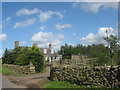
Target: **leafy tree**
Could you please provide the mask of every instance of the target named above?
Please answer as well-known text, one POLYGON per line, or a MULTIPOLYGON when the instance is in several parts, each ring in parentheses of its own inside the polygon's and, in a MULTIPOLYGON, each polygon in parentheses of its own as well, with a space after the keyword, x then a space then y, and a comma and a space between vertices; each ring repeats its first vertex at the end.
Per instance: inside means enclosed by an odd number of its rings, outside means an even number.
POLYGON ((71 57, 71 55, 75 54, 75 55, 79 54, 82 55, 86 55, 93 58, 97 58, 97 59, 94 64, 99 65, 110 64, 109 59, 110 54, 109 56, 109 50, 106 48, 108 47, 106 47, 102 44, 94 45, 96 44, 85 46, 78 44, 77 46, 73 46, 75 47, 66 44, 65 46, 61 46, 61 50, 58 52, 63 55, 63 59, 70 59, 71 57))
POLYGON ((29 49, 30 48, 27 47, 19 49, 19 51, 15 52, 18 54, 15 56, 18 56, 14 59, 16 59, 14 63, 14 64, 21 65, 28 65, 30 63, 28 57, 28 51, 29 49))
POLYGON ((5 52, 2 58, 2 64, 6 63, 7 64, 12 64, 14 61, 13 52, 10 51, 6 48, 5 52))
POLYGON ((112 35, 108 36, 110 37, 106 37, 103 39, 107 41, 106 42, 109 44, 109 47, 108 47, 111 60, 112 64, 115 57, 113 56, 116 56, 118 52, 117 41, 118 43, 118 38, 116 36, 112 35))
POLYGON ((28 54, 28 60, 34 64, 36 68, 35 68, 37 72, 39 72, 43 70, 44 66, 44 57, 42 53, 39 48, 38 49, 36 45, 34 45, 29 49, 28 54))
POLYGON ((44 66, 44 57, 42 53, 39 48, 35 45, 31 46, 33 47, 22 47, 24 48, 20 47, 16 48, 10 51, 11 50, 6 49, 4 54, 2 58, 3 62, 3 64, 8 64, 23 65, 29 65, 31 61, 35 66, 36 73, 37 72, 39 72, 43 70, 44 66))

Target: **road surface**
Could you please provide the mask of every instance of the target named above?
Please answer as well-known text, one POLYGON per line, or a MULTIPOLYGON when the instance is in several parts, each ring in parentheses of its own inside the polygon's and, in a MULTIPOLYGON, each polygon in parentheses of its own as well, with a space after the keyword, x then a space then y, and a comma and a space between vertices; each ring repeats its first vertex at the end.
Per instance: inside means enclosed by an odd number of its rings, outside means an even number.
MULTIPOLYGON (((21 86, 19 86, 11 82, 10 81, 9 79, 4 76, 0 75, 0 77, 2 77, 2 80, 1 80, 0 81, 2 81, 2 89, 3 88, 25 88, 21 86)), ((0 78, 0 79, 1 79, 1 78, 0 78)))
POLYGON ((0 72, 0 90, 1 90, 2 86, 2 76, 0 72))
POLYGON ((1 84, 2 88, 22 88, 24 90, 28 90, 30 88, 42 88, 43 86, 42 85, 42 81, 47 80, 50 74, 50 68, 48 68, 50 67, 46 68, 46 72, 42 73, 35 74, 31 75, 23 76, 2 76, 0 73, 0 81, 2 81, 2 86, 1 84), (41 80, 41 84, 40 82, 41 80))

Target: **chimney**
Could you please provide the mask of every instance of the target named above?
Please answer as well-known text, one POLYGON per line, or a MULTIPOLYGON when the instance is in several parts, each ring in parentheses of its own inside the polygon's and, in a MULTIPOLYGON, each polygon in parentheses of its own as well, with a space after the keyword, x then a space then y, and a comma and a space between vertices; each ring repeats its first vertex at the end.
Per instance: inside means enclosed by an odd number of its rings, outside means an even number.
POLYGON ((19 41, 15 41, 15 48, 19 47, 19 41))
POLYGON ((37 43, 35 42, 32 44, 37 47, 37 43))
POLYGON ((49 49, 52 49, 52 44, 50 42, 49 47, 49 49))

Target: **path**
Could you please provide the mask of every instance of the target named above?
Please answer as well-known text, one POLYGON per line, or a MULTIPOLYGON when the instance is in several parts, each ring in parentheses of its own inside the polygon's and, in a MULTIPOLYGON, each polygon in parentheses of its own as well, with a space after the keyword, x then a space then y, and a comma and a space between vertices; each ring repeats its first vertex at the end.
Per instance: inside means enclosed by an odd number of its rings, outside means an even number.
POLYGON ((31 75, 23 76, 8 76, 6 77, 10 79, 9 80, 13 83, 17 84, 18 85, 24 86, 28 88, 42 88, 43 87, 42 83, 40 86, 40 81, 44 80, 42 81, 47 80, 48 76, 49 78, 50 72, 50 68, 48 67, 45 69, 48 70, 44 73, 40 73, 31 75))
POLYGON ((2 77, 2 88, 25 88, 25 86, 20 86, 15 84, 11 82, 10 81, 9 79, 3 76, 2 77))

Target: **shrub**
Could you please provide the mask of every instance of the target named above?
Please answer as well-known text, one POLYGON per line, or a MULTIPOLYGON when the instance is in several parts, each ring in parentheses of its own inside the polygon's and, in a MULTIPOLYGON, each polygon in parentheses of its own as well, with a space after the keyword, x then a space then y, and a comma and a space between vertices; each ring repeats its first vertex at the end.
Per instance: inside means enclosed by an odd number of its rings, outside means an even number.
POLYGON ((19 47, 14 49, 11 51, 10 51, 6 49, 6 50, 3 56, 2 61, 3 59, 3 64, 9 64, 22 65, 26 65, 30 64, 31 61, 35 66, 36 73, 37 72, 39 72, 43 70, 44 62, 44 56, 40 50, 36 45, 33 45, 33 46, 29 48, 30 47, 25 47, 23 48, 19 47))
POLYGON ((29 61, 31 61, 35 66, 35 70, 38 72, 43 71, 44 63, 44 57, 42 53, 39 48, 38 48, 34 45, 29 49, 28 56, 29 61))

